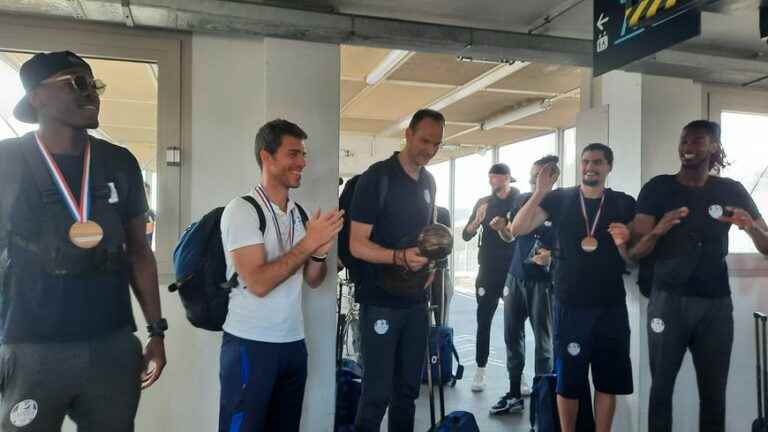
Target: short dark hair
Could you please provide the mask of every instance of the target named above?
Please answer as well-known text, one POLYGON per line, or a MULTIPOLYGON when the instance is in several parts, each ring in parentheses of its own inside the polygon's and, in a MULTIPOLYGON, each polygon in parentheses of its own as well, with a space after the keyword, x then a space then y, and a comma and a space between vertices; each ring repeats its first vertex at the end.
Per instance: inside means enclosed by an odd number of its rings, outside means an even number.
POLYGON ((612 149, 608 146, 604 144, 600 143, 591 143, 586 146, 581 153, 582 157, 586 152, 593 151, 600 151, 603 153, 604 157, 610 166, 613 166, 614 156, 612 149))
POLYGON ((415 131, 422 120, 426 119, 430 119, 439 123, 442 125, 445 125, 445 118, 443 114, 438 111, 430 109, 421 109, 416 112, 412 117, 408 126, 411 131, 415 131))
POLYGON ((709 167, 710 171, 714 171, 719 174, 721 170, 729 165, 721 140, 721 127, 717 122, 706 120, 696 120, 687 124, 682 130, 695 130, 703 132, 710 136, 711 140, 717 144, 718 150, 710 159, 709 167))
POLYGON ((309 137, 304 130, 294 123, 283 119, 276 119, 266 123, 260 128, 255 139, 255 154, 259 167, 262 168, 262 162, 260 156, 260 150, 266 150, 269 154, 274 155, 277 151, 282 142, 283 136, 290 136, 298 139, 305 140, 309 137))
POLYGON ((559 157, 554 155, 547 155, 539 159, 534 162, 534 165, 538 166, 542 166, 546 165, 550 163, 555 163, 555 164, 559 162, 559 157))

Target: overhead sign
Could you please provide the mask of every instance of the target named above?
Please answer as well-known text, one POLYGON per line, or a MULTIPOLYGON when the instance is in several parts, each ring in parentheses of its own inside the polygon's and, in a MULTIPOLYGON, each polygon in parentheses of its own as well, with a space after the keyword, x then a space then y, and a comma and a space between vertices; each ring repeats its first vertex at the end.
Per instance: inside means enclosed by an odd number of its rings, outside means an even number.
POLYGON ((686 40, 701 33, 701 15, 697 6, 703 4, 702 0, 594 0, 593 76, 598 76, 686 40))

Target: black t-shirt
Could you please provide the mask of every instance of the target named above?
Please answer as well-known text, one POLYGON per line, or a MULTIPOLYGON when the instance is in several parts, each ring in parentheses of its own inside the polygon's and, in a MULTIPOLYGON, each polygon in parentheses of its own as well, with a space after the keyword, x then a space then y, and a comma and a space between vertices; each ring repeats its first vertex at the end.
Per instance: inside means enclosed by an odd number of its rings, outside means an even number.
MULTIPOLYGON (((415 180, 404 171, 398 159, 398 151, 391 158, 373 165, 360 176, 355 189, 349 216, 351 220, 373 226, 371 240, 375 243, 389 249, 401 249, 416 246, 418 237, 424 227, 433 222, 433 197, 430 191, 434 184, 434 180, 426 169, 421 170, 418 180, 415 180), (382 208, 380 208, 380 186, 383 177, 387 183, 386 196, 382 208)), ((421 303, 420 299, 394 296, 384 291, 380 284, 379 278, 381 269, 380 265, 367 264, 361 284, 357 289, 356 294, 358 303, 389 307, 401 307, 421 303)))
MULTIPOLYGON (((546 281, 550 280, 550 272, 545 268, 537 264, 527 261, 533 249, 537 244, 542 247, 551 251, 554 247, 554 239, 550 221, 547 221, 535 230, 526 235, 515 238, 514 253, 509 270, 509 274, 514 277, 521 280, 538 281, 546 281)), ((515 203, 513 211, 509 214, 509 220, 513 220, 516 214, 533 194, 527 193, 519 195, 515 203)))
MULTIPOLYGON (((553 256, 556 260, 554 284, 556 297, 561 303, 582 306, 610 306, 624 304, 625 298, 623 276, 626 271, 626 265, 608 231, 608 226, 612 223, 630 223, 635 216, 635 200, 629 195, 609 189, 605 189, 605 203, 594 234, 599 246, 594 252, 588 253, 581 249, 581 242, 588 235, 581 207, 579 196, 579 187, 554 190, 545 197, 540 206, 549 216, 555 236, 556 246, 553 256)), ((602 199, 584 199, 590 224, 593 223, 602 199)))
MULTIPOLYGON (((36 268, 43 265, 30 262, 22 263, 18 260, 29 260, 32 255, 14 246, 13 237, 27 237, 24 233, 42 225, 46 206, 59 204, 60 196, 56 193, 44 198, 49 204, 45 204, 32 174, 30 166, 21 149, 25 146, 36 147, 34 135, 30 134, 23 137, 0 142, 0 246, 0 258, 6 253, 17 260, 15 267, 0 259, 0 343, 76 341, 92 339, 126 327, 135 329, 130 299, 128 267, 121 272, 59 276, 42 271, 15 273, 14 267, 36 268)), ((99 154, 100 180, 92 176, 92 199, 113 207, 124 224, 136 217, 143 217, 147 206, 139 164, 129 150, 95 139, 99 154)), ((73 193, 79 200, 83 156, 55 155, 54 157, 73 193)))
MULTIPOLYGON (((479 207, 483 204, 487 204, 486 214, 479 229, 480 233, 480 238, 478 256, 478 261, 481 266, 496 267, 502 267, 502 271, 506 271, 514 252, 514 243, 509 243, 504 241, 495 230, 490 227, 490 223, 494 218, 498 216, 506 218, 508 214, 514 207, 515 201, 520 192, 516 189, 513 187, 505 198, 501 198, 494 194, 480 199, 475 205, 469 220, 470 223, 474 220, 479 207)), ((473 236, 468 233, 465 226, 462 236, 465 241, 469 241, 473 236)))
POLYGON ((730 296, 727 264, 725 258, 728 253, 728 236, 731 225, 717 220, 710 215, 710 207, 714 211, 723 210, 727 207, 736 207, 744 209, 755 219, 760 217, 758 208, 742 184, 732 179, 710 176, 703 187, 690 187, 680 184, 674 175, 661 175, 652 179, 643 187, 638 200, 638 213, 653 216, 657 222, 669 211, 683 207, 688 207, 690 214, 658 241, 654 251, 654 286, 680 295, 713 298, 730 296))

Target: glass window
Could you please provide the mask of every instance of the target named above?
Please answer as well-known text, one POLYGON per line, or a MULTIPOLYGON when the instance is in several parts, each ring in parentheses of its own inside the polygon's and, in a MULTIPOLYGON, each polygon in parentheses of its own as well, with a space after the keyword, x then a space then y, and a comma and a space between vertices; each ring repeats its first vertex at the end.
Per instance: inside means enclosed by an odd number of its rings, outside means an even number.
POLYGON ((428 167, 429 172, 434 176, 437 188, 436 195, 436 202, 438 206, 448 209, 450 208, 450 160, 430 165, 428 167))
POLYGON ((12 112, 15 106, 25 93, 19 77, 18 71, 5 62, 0 58, 0 139, 15 137, 37 129, 37 125, 33 125, 20 122, 13 117, 12 112))
POLYGON ((577 178, 576 163, 577 162, 575 128, 570 128, 563 131, 563 153, 561 161, 562 173, 562 187, 568 187, 575 186, 577 178))
MULTIPOLYGON (((768 115, 731 112, 725 112, 721 113, 722 131, 722 142, 731 165, 723 170, 722 175, 741 182, 751 195, 764 218, 768 217, 768 146, 755 144, 755 137, 768 137, 768 115)), ((757 251, 750 237, 742 231, 734 228, 730 232, 730 253, 756 253, 757 251)))
POLYGON ((478 268, 477 256, 478 252, 478 235, 468 242, 464 242, 461 235, 463 229, 467 223, 476 202, 482 197, 490 193, 487 173, 493 161, 491 151, 484 154, 475 154, 455 159, 455 178, 454 182, 455 198, 453 218, 454 248, 453 256, 454 270, 454 281, 455 289, 474 294, 474 283, 477 276, 478 268))
POLYGON ((509 165, 512 175, 518 181, 513 185, 522 192, 531 192, 529 181, 531 165, 540 158, 547 155, 557 155, 557 136, 555 132, 542 136, 503 146, 499 148, 499 161, 509 165))

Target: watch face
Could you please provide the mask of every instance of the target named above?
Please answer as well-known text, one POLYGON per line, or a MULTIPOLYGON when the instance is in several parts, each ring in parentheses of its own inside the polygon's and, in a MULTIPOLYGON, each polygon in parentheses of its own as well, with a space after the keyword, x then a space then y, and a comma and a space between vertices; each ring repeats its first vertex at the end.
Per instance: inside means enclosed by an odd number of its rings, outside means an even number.
POLYGON ((148 327, 152 329, 154 331, 166 331, 168 328, 168 324, 166 319, 162 319, 150 324, 148 327))

